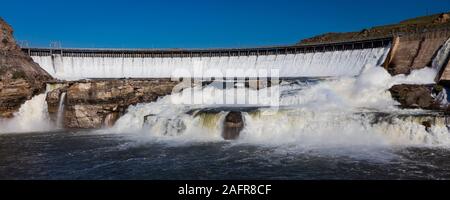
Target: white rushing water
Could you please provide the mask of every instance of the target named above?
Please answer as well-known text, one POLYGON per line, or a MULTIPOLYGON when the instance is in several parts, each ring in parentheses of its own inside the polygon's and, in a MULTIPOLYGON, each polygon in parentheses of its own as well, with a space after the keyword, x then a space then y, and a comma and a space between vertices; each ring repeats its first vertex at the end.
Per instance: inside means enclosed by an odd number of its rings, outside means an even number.
MULTIPOLYGON (((424 114, 423 110, 402 110, 396 107, 399 103, 393 100, 388 89, 397 84, 433 84, 437 73, 443 64, 450 42, 448 42, 441 48, 433 62, 433 66, 413 71, 408 75, 391 76, 385 69, 372 63, 359 66, 360 73, 348 73, 344 76, 313 82, 283 83, 270 87, 279 93, 279 105, 278 109, 268 108, 260 108, 243 114, 245 126, 237 143, 290 147, 295 149, 328 148, 344 146, 407 146, 412 145, 445 146, 450 145, 450 136, 446 122, 447 118, 432 118, 437 122, 427 129, 423 123, 424 118, 411 116, 417 114, 424 114), (380 113, 389 113, 390 117, 380 117, 380 113)), ((222 111, 218 114, 204 113, 197 115, 185 114, 190 110, 206 107, 220 106, 225 107, 234 105, 223 105, 221 100, 226 96, 245 93, 249 97, 256 97, 262 102, 271 101, 273 97, 267 99, 266 93, 268 89, 256 90, 249 88, 233 88, 225 89, 210 86, 204 87, 198 86, 163 98, 155 102, 131 107, 125 115, 119 119, 115 126, 108 131, 119 132, 136 132, 153 139, 176 139, 180 141, 221 140, 222 124, 227 113, 222 111), (204 104, 197 104, 195 100, 200 100, 204 104), (191 91, 197 91, 194 96, 191 91), (143 121, 147 115, 147 122, 143 121)), ((346 62, 356 64, 355 57, 348 57, 346 62)), ((233 96, 235 105, 240 97, 233 96)), ((351 69, 344 66, 336 66, 341 69, 351 69)), ((380 54, 374 53, 373 58, 380 54)), ((294 74, 302 70, 296 70, 294 74)))
MULTIPOLYGON (((359 77, 344 77, 320 81, 312 84, 291 84, 283 83, 274 87, 278 87, 281 95, 279 110, 261 108, 244 114, 245 127, 238 142, 251 144, 283 146, 287 145, 294 148, 317 148, 343 146, 427 145, 436 146, 443 146, 450 145, 450 136, 445 123, 436 123, 431 129, 427 130, 420 121, 413 118, 401 118, 373 123, 377 112, 384 112, 394 114, 411 114, 424 112, 419 110, 415 111, 403 111, 397 108, 398 103, 392 99, 388 90, 392 85, 403 83, 418 84, 426 84, 433 83, 436 70, 429 68, 413 71, 409 76, 401 75, 392 77, 382 67, 368 67, 359 77)), ((203 87, 199 86, 193 89, 206 93, 205 104, 178 104, 182 102, 189 102, 191 96, 183 93, 190 94, 188 90, 162 98, 156 102, 134 106, 122 117, 110 131, 116 132, 139 133, 143 136, 158 140, 163 139, 182 141, 221 141, 222 124, 227 112, 220 112, 219 114, 207 113, 196 115, 185 114, 190 110, 213 106, 224 94, 246 90, 250 94, 257 95, 266 91, 240 88, 224 89, 216 88, 211 86, 203 87), (144 120, 145 116, 149 116, 146 124, 144 120)))
MULTIPOLYGON (((198 77, 198 71, 201 72, 200 76, 207 77, 216 77, 218 72, 226 76, 234 69, 245 70, 264 70, 279 69, 279 75, 282 77, 312 77, 335 76, 350 76, 359 74, 366 65, 376 65, 383 61, 390 47, 383 48, 322 52, 315 53, 257 56, 208 57, 177 57, 171 58, 113 57, 75 57, 55 55, 53 56, 32 56, 33 60, 53 76, 60 79, 105 78, 121 78, 125 77, 138 78, 171 77, 181 75, 185 76, 187 72, 192 76, 198 77)), ((253 72, 249 72, 251 76, 254 76, 253 72)))
POLYGON ((46 94, 40 94, 27 101, 20 107, 19 111, 15 113, 13 118, 9 119, 0 119, 0 133, 31 132, 46 131, 50 130, 54 127, 49 119, 46 100, 46 94))
POLYGON ((63 127, 64 107, 65 109, 64 104, 66 96, 66 94, 67 93, 63 92, 60 97, 60 99, 57 115, 56 126, 59 128, 63 127))
POLYGON ((446 61, 448 55, 449 57, 450 49, 450 37, 444 44, 441 48, 437 53, 435 58, 433 59, 432 63, 432 67, 438 71, 442 70, 441 69, 445 63, 446 61))
MULTIPOLYGON (((258 90, 250 88, 240 87, 223 89, 213 85, 189 88, 162 98, 155 102, 130 106, 125 115, 120 117, 114 126, 103 131, 119 133, 134 133, 153 140, 198 141, 222 141, 222 126, 228 111, 214 113, 198 112, 202 109, 214 107, 260 107, 254 110, 243 113, 245 126, 237 143, 243 143, 263 145, 286 146, 294 148, 315 148, 347 146, 422 145, 441 146, 450 145, 450 135, 445 123, 435 123, 429 129, 413 118, 400 117, 387 120, 376 120, 379 112, 395 115, 424 113, 420 110, 401 110, 396 107, 399 103, 393 100, 388 89, 395 84, 432 84, 445 56, 438 56, 448 49, 450 42, 446 42, 433 63, 433 66, 414 71, 407 75, 392 76, 383 68, 379 66, 385 58, 389 48, 383 48, 293 55, 197 58, 85 58, 56 57, 53 61, 46 57, 34 57, 46 70, 60 78, 73 79, 84 77, 106 78, 119 77, 169 77, 172 69, 180 67, 190 68, 199 63, 205 66, 222 70, 235 67, 274 68, 278 66, 281 70, 280 75, 285 77, 306 76, 315 77, 330 76, 334 77, 318 81, 302 81, 298 82, 284 81, 271 87, 258 90), (266 108, 275 100, 277 107, 266 108), (256 103, 251 104, 248 99, 257 99, 256 103), (228 101, 231 96, 233 101, 228 101)), ((13 119, 2 124, 33 124, 14 127, 14 131, 21 132, 17 128, 23 127, 34 131, 48 128, 45 99, 42 95, 36 97, 25 103, 13 119)), ((60 109, 64 102, 60 101, 60 109)))

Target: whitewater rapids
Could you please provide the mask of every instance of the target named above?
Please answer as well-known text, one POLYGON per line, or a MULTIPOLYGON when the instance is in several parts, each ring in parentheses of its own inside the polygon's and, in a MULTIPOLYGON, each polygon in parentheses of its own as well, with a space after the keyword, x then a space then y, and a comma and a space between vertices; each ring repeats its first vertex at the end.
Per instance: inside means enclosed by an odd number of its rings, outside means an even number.
MULTIPOLYGON (((411 114, 425 112, 420 110, 402 110, 397 108, 398 103, 392 99, 388 89, 395 84, 407 83, 412 84, 432 84, 437 71, 432 68, 426 68, 414 71, 408 76, 402 75, 392 76, 381 67, 372 66, 365 69, 359 77, 341 77, 312 82, 305 81, 293 82, 284 82, 271 88, 279 91, 279 107, 275 108, 264 107, 243 113, 245 126, 237 143, 253 144, 275 146, 288 146, 292 148, 325 148, 345 146, 408 146, 412 145, 437 146, 445 146, 450 145, 450 136, 445 123, 437 124, 428 130, 418 121, 403 118, 392 121, 373 123, 376 113, 382 112, 394 114, 411 114)), ((258 90, 246 88, 238 88, 224 89, 211 86, 203 87, 199 86, 192 89, 198 91, 203 97, 204 104, 190 104, 191 96, 185 94, 188 90, 162 98, 156 102, 136 105, 129 108, 127 113, 119 119, 114 127, 107 132, 128 133, 137 133, 144 138, 152 140, 166 140, 184 142, 224 141, 221 137, 221 131, 224 118, 228 112, 191 114, 186 114, 192 110, 199 110, 206 108, 231 106, 221 104, 222 97, 227 95, 245 92, 249 95, 259 95, 266 92, 269 88, 258 90), (145 116, 151 116, 151 120, 145 121, 145 116)), ((234 97, 234 102, 238 102, 238 97, 234 97)))
MULTIPOLYGON (((307 54, 251 57, 207 58, 164 58, 149 60, 145 58, 129 58, 120 61, 96 58, 57 58, 55 63, 47 63, 43 57, 33 58, 43 63, 45 69, 58 77, 72 79, 83 77, 138 77, 136 75, 162 77, 167 76, 173 65, 190 67, 189 63, 199 63, 210 68, 224 69, 233 65, 253 68, 281 66, 281 76, 289 76, 302 77, 306 76, 319 77, 332 76, 324 79, 292 79, 258 90, 237 85, 231 88, 220 88, 213 84, 205 86, 196 86, 161 98, 155 102, 130 106, 127 111, 112 128, 101 130, 102 133, 128 133, 138 136, 140 140, 190 142, 222 142, 222 125, 230 107, 235 109, 248 107, 253 109, 243 112, 244 127, 239 139, 233 143, 239 143, 276 146, 287 146, 291 148, 326 148, 348 146, 403 146, 418 145, 447 147, 450 143, 450 135, 445 123, 437 123, 428 129, 418 121, 408 118, 399 118, 387 121, 376 121, 377 113, 403 114, 412 115, 426 112, 422 110, 404 110, 397 108, 398 102, 393 100, 388 89, 395 84, 434 84, 435 77, 440 68, 442 56, 449 48, 449 41, 439 52, 432 66, 413 71, 408 76, 404 75, 391 76, 383 67, 379 66, 385 58, 389 48, 383 48, 307 54), (200 111, 212 108, 220 111, 210 113, 200 111), (114 66, 118 68, 107 69, 106 66, 114 66), (249 98, 258 100, 250 103, 249 98), (273 63, 268 66, 261 63, 273 63), (57 67, 46 68, 51 65, 57 67)), ((2 123, 0 132, 47 130, 49 126, 44 96, 38 96, 25 103, 13 119, 2 123), (21 130, 13 125, 25 123, 26 130, 21 130)))

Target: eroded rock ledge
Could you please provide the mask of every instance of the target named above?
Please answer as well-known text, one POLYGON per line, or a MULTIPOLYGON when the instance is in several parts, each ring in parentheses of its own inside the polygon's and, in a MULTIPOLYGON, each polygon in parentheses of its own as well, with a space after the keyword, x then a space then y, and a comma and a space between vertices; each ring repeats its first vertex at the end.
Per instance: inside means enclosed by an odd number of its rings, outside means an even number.
POLYGON ((48 110, 51 118, 56 121, 61 98, 65 92, 63 123, 65 128, 99 128, 113 125, 118 118, 125 113, 126 109, 131 105, 155 101, 160 97, 171 94, 173 89, 178 83, 169 79, 131 80, 97 80, 70 82, 66 82, 59 88, 52 91, 47 94, 47 98, 48 110))

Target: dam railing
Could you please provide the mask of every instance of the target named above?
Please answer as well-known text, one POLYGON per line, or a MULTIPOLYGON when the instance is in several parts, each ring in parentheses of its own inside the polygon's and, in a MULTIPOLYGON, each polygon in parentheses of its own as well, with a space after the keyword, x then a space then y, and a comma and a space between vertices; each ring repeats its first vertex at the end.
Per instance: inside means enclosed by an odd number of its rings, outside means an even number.
POLYGON ((294 54, 311 53, 333 51, 340 51, 360 49, 376 48, 385 47, 391 44, 393 37, 384 37, 382 38, 372 38, 368 39, 339 42, 335 42, 315 44, 298 45, 278 46, 272 46, 248 48, 220 48, 198 49, 133 49, 93 48, 29 48, 25 47, 21 50, 31 56, 47 56, 58 55, 72 57, 200 57, 243 56, 275 55, 286 54, 294 54))

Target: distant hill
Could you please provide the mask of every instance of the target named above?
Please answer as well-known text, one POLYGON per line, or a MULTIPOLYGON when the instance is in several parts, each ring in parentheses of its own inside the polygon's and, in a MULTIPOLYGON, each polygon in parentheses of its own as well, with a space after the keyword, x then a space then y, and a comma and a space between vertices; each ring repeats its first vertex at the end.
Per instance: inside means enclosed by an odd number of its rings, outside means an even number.
POLYGON ((304 39, 296 44, 306 44, 337 41, 361 39, 373 37, 379 37, 390 36, 396 33, 409 33, 426 31, 432 29, 446 28, 450 28, 450 13, 442 13, 428 16, 424 16, 406 20, 399 22, 401 23, 396 24, 380 26, 362 30, 358 32, 331 33, 322 34, 308 39, 304 39))

